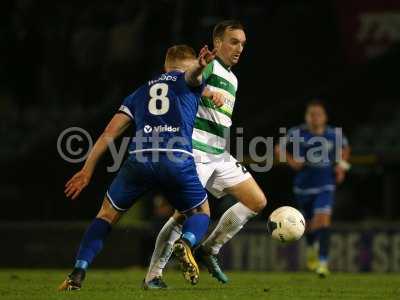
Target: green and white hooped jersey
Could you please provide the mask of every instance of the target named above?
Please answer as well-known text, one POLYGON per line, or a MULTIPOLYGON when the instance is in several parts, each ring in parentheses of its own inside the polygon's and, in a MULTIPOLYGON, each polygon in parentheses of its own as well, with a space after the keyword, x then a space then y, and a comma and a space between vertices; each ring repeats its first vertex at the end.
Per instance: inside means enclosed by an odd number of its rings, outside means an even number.
POLYGON ((232 123, 231 118, 235 102, 235 98, 238 85, 236 76, 217 59, 207 66, 203 73, 203 77, 206 83, 206 87, 212 91, 216 91, 224 95, 225 101, 224 105, 219 108, 215 107, 211 99, 203 96, 201 99, 196 118, 192 138, 194 156, 202 156, 212 154, 216 155, 224 153, 227 139, 229 136, 229 129, 232 123))

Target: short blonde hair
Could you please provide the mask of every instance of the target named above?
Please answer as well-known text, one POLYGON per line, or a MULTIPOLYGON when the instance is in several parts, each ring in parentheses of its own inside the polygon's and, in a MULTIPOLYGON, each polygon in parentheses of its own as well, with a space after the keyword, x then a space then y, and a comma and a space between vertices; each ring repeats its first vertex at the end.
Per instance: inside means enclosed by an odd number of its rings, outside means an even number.
POLYGON ((196 53, 192 47, 185 45, 181 44, 183 45, 175 45, 171 47, 167 50, 165 61, 165 66, 168 67, 174 67, 179 66, 181 62, 185 60, 189 60, 196 59, 196 53))

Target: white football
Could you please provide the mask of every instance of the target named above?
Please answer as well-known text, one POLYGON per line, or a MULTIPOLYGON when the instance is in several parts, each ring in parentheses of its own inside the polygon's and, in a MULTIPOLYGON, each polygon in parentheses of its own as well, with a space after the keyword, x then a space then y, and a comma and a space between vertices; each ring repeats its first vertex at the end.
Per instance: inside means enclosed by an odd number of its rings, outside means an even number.
POLYGON ((268 231, 272 238, 279 241, 283 243, 299 240, 304 233, 305 229, 305 220, 302 214, 296 209, 292 207, 288 206, 283 206, 273 211, 270 216, 268 220, 268 231))

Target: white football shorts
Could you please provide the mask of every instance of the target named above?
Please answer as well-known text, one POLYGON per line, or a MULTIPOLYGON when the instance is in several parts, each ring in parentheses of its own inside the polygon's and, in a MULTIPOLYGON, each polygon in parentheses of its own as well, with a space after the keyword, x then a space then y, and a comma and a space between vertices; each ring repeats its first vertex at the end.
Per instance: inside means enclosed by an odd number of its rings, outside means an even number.
POLYGON ((234 186, 252 177, 252 176, 241 163, 240 163, 231 155, 227 152, 222 153, 224 154, 214 155, 206 154, 208 158, 207 160, 202 159, 195 156, 197 172, 200 180, 203 185, 211 194, 217 198, 220 198, 225 195, 224 189, 234 186))

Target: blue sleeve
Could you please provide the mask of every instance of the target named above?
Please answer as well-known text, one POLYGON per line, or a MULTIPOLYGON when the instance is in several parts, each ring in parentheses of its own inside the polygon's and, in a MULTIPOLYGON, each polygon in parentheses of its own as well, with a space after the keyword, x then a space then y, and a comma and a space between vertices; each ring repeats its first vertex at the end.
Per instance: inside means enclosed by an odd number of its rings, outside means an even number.
POLYGON ((135 109, 134 105, 136 97, 137 91, 135 91, 135 92, 126 97, 123 101, 122 105, 120 106, 118 111, 119 113, 123 113, 130 117, 133 121, 134 117, 135 109))
POLYGON ((188 88, 191 92, 196 94, 200 97, 203 92, 204 89, 206 85, 206 83, 202 75, 202 81, 200 85, 194 87, 189 85, 186 81, 185 77, 185 73, 181 73, 180 76, 180 80, 183 80, 184 83, 188 88))
POLYGON ((205 81, 203 79, 201 85, 196 87, 192 87, 188 85, 190 90, 194 93, 198 95, 200 97, 202 94, 206 85, 205 81))

